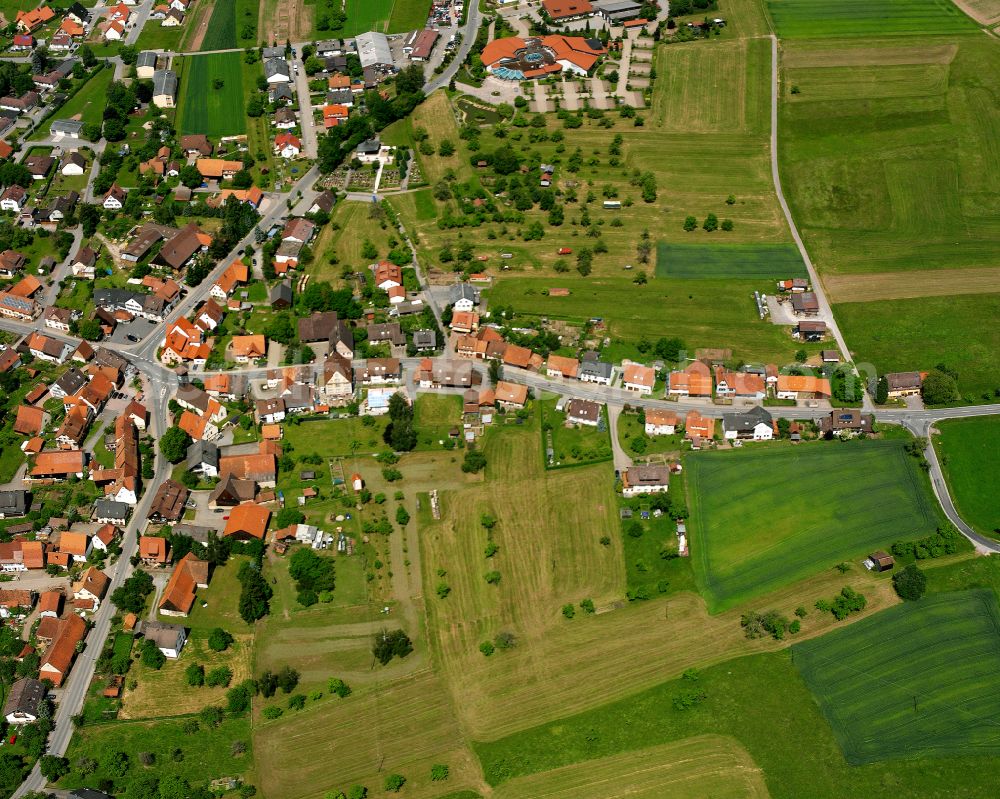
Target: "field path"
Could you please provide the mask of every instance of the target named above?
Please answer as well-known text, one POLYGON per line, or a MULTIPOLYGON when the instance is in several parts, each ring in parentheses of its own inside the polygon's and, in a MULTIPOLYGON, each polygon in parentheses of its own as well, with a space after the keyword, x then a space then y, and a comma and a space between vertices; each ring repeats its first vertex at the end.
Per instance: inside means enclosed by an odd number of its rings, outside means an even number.
MULTIPOLYGON (((781 186, 778 161, 778 38, 772 34, 771 39, 772 60, 771 71, 771 137, 770 144, 772 177, 777 198, 786 219, 793 238, 809 273, 810 279, 820 307, 820 315, 826 320, 839 349, 846 358, 850 358, 850 351, 837 324, 819 276, 809 256, 795 223, 781 186)), ((865 408, 870 407, 870 399, 866 392, 864 400, 865 408)))
POLYGON ((955 5, 975 21, 985 26, 990 27, 1000 22, 1000 5, 992 0, 981 0, 977 3, 964 0, 953 0, 955 5), (981 8, 978 6, 986 6, 986 8, 981 8))
POLYGON ((905 299, 932 296, 949 296, 963 294, 979 294, 1000 292, 1000 267, 974 267, 946 270, 916 270, 860 274, 834 275, 827 279, 827 288, 834 302, 865 302, 877 300, 905 299))

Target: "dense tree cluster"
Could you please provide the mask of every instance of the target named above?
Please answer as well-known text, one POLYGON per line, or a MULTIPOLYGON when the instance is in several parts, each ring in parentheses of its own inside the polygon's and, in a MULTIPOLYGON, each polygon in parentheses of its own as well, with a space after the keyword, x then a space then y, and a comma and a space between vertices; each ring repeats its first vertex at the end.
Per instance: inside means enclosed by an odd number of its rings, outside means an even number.
POLYGON ((383 630, 376 635, 373 644, 372 652, 375 657, 382 665, 386 665, 395 657, 404 658, 413 651, 412 643, 404 631, 398 629, 391 632, 383 630))
POLYGON ((789 630, 791 623, 780 611, 772 610, 763 613, 751 610, 741 615, 741 626, 744 630, 745 636, 749 639, 756 639, 768 636, 781 641, 789 630))
POLYGON ((238 608, 241 617, 246 623, 251 624, 267 615, 270 609, 270 600, 273 594, 273 590, 262 575, 258 564, 244 562, 240 567, 238 578, 241 585, 241 591, 238 608))
POLYGON ((322 592, 332 592, 335 585, 335 563, 333 558, 319 556, 312 548, 299 548, 294 552, 289 561, 289 575, 295 580, 300 604, 308 606, 315 604, 322 592))
POLYGON ((916 601, 925 593, 927 580, 925 574, 913 563, 893 575, 893 586, 899 596, 903 599, 909 601, 916 601))
POLYGON ((406 398, 401 393, 394 393, 390 399, 388 410, 390 421, 383 433, 383 440, 396 452, 413 450, 417 442, 417 433, 413 425, 413 410, 406 398))
POLYGON ((919 560, 936 558, 958 552, 963 542, 963 538, 956 528, 950 524, 943 524, 937 528, 936 532, 915 541, 897 541, 891 547, 892 554, 901 558, 913 557, 919 560))
POLYGON ((137 614, 141 614, 144 610, 146 599, 154 590, 153 578, 147 572, 140 570, 136 570, 112 593, 111 600, 120 610, 137 614))

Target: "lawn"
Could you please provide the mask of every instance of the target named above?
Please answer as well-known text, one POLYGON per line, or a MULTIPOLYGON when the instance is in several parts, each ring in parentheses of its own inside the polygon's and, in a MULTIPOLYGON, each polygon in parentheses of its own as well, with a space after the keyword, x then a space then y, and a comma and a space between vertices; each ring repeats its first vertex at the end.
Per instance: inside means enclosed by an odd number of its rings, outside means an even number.
POLYGON ((904 452, 904 441, 821 443, 776 449, 694 453, 685 458, 692 558, 699 586, 713 612, 724 609, 843 562, 857 558, 900 539, 911 539, 933 532, 940 520, 938 508, 914 459, 904 452))
POLYGON ((730 737, 706 735, 641 749, 512 780, 500 786, 492 795, 498 799, 517 799, 530 796, 536 799, 555 799, 572 795, 575 799, 719 799, 723 798, 762 799, 769 796, 761 771, 738 743, 730 737))
POLYGON ((448 440, 450 431, 456 428, 462 429, 462 398, 458 395, 448 395, 429 393, 420 393, 417 397, 414 410, 414 426, 418 434, 420 447, 439 450, 441 440, 448 440))
MULTIPOLYGON (((678 546, 675 521, 665 514, 655 518, 650 512, 650 518, 643 520, 640 515, 642 510, 649 510, 648 503, 640 498, 621 502, 621 507, 633 509, 633 518, 621 521, 623 551, 628 591, 635 595, 644 595, 651 598, 664 594, 671 594, 681 591, 697 591, 690 557, 676 557, 678 546)), ((679 474, 671 480, 671 490, 684 492, 679 474)))
POLYGON ((626 453, 640 458, 651 455, 658 455, 666 453, 678 453, 682 451, 684 439, 682 434, 646 436, 644 423, 640 423, 638 413, 623 413, 619 416, 618 425, 619 441, 626 453), (630 444, 634 440, 641 440, 645 442, 641 447, 641 454, 630 444))
POLYGON ((432 0, 394 0, 391 13, 386 31, 388 33, 396 33, 407 32, 423 28, 426 24, 432 0))
POLYGON ((781 279, 807 276, 807 270, 795 245, 690 245, 661 243, 657 249, 656 273, 665 277, 686 278, 760 280, 781 279))
POLYGON ((992 688, 1000 662, 1000 609, 993 591, 974 590, 929 596, 915 603, 906 603, 820 638, 793 646, 793 660, 818 702, 850 764, 855 765, 895 758, 950 757, 976 752, 979 756, 1000 753, 995 720, 1000 712, 1000 695, 992 688))
POLYGON ((188 57, 183 74, 178 112, 180 131, 185 134, 202 133, 214 138, 219 136, 240 134, 246 132, 246 119, 244 111, 244 89, 242 79, 242 58, 239 52, 188 57), (225 82, 221 90, 214 89, 213 82, 219 78, 225 82))
POLYGON ((384 451, 388 449, 382 440, 382 433, 388 423, 388 416, 382 417, 354 417, 315 421, 305 421, 296 425, 288 425, 284 426, 285 440, 297 457, 316 452, 326 458, 384 451), (374 420, 374 425, 369 426, 364 423, 365 418, 374 420))
MULTIPOLYGON (((113 752, 125 752, 128 756, 128 770, 124 779, 151 772, 160 777, 175 775, 190 781, 193 785, 204 784, 215 778, 252 774, 251 734, 249 720, 243 717, 225 720, 220 727, 212 729, 203 725, 192 735, 183 730, 184 719, 163 720, 152 722, 120 721, 97 725, 88 725, 76 731, 66 754, 73 765, 83 756, 96 761, 97 770, 87 777, 74 770, 60 781, 59 787, 68 789, 99 784, 102 779, 114 777, 106 769, 109 757, 113 752), (149 769, 139 763, 139 752, 151 752, 155 757, 155 766, 149 769), (244 742, 247 748, 246 754, 234 756, 231 747, 236 740, 244 742)), ((115 780, 120 787, 122 780, 115 780)))
POLYGON ((834 312, 856 362, 873 364, 878 373, 913 370, 927 370, 943 364, 958 373, 958 388, 966 403, 995 402, 994 391, 1000 387, 1000 332, 994 322, 1000 315, 1000 294, 984 294, 917 298, 865 303, 842 303, 834 305, 834 312))
POLYGON ((547 465, 551 467, 570 466, 611 460, 612 454, 606 407, 602 407, 600 424, 597 428, 585 425, 566 425, 566 412, 556 410, 558 398, 549 398, 538 401, 543 442, 547 450, 550 435, 555 462, 547 465))
POLYGON ((836 738, 786 652, 739 657, 698 671, 696 682, 680 679, 664 682, 639 693, 496 740, 475 744, 488 783, 502 786, 506 781, 584 762, 600 767, 601 759, 703 735, 724 735, 736 740, 763 773, 770 796, 776 799, 863 799, 887 795, 903 799, 925 799, 930 796, 982 796, 984 786, 1000 780, 1000 759, 990 755, 892 761, 856 766, 847 765, 836 738), (703 702, 686 710, 678 709, 674 701, 694 694, 704 694, 703 702))
POLYGON ((229 559, 226 564, 213 570, 208 589, 199 589, 194 606, 185 624, 188 628, 206 633, 217 627, 221 627, 234 635, 252 632, 252 628, 241 619, 238 612, 238 604, 240 593, 240 585, 237 577, 240 566, 247 558, 242 556, 237 556, 229 559))
MULTIPOLYGON (((107 68, 98 71, 55 113, 55 118, 69 118, 78 115, 85 124, 98 123, 102 121, 108 87, 114 78, 114 69, 107 68)), ((48 125, 42 125, 33 138, 44 138, 48 136, 48 125)))
POLYGON ((137 47, 143 50, 165 50, 175 52, 179 51, 181 40, 187 30, 187 26, 171 27, 162 27, 157 21, 153 20, 145 24, 136 43, 137 47))
POLYGON ((932 437, 948 484, 949 492, 964 520, 983 535, 996 536, 1000 527, 1000 471, 996 467, 996 455, 1000 448, 1000 418, 990 417, 948 420, 935 424, 940 433, 932 437))
POLYGON ((369 602, 366 587, 363 558, 360 554, 351 557, 338 555, 335 559, 336 582, 333 602, 306 607, 298 603, 294 581, 289 576, 287 559, 275 558, 268 561, 267 573, 275 591, 273 612, 258 629, 256 657, 258 672, 269 668, 276 671, 288 663, 300 672, 303 689, 324 688, 333 668, 341 678, 354 685, 370 671, 372 663, 370 648, 373 626, 380 623, 381 605, 369 602))
POLYGON ((209 24, 200 48, 203 51, 237 48, 236 17, 236 0, 215 0, 214 6, 209 24))
POLYGON ((976 31, 975 24, 948 0, 881 0, 877 4, 863 0, 843 0, 835 4, 819 0, 767 0, 766 7, 779 38, 922 34, 932 31, 940 33, 976 31))

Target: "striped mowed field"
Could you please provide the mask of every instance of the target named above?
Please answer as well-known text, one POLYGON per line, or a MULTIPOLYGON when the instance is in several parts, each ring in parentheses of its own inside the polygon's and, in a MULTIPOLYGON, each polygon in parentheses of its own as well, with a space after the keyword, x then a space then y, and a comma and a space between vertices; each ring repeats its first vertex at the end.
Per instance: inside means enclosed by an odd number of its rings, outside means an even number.
POLYGON ((905 453, 903 441, 825 442, 794 447, 697 453, 685 458, 689 504, 693 526, 691 548, 696 578, 712 612, 718 612, 879 548, 886 548, 896 540, 918 538, 934 531, 940 518, 925 477, 919 473, 915 459, 905 453))
POLYGON ((178 116, 178 128, 182 134, 205 134, 210 137, 241 134, 246 132, 246 118, 244 106, 244 91, 242 79, 242 56, 240 52, 190 56, 186 61, 180 92, 178 116), (217 90, 212 84, 216 78, 223 80, 223 86, 217 90))
POLYGON ((933 33, 971 32, 976 29, 975 23, 948 0, 844 0, 834 3, 823 0, 768 0, 766 6, 778 37, 819 37, 881 35, 908 35, 933 33))
POLYGON ((500 786, 494 793, 495 799, 518 799, 529 796, 535 799, 764 799, 769 796, 762 773, 738 741, 721 735, 704 735, 572 765, 513 780, 500 786))
POLYGON ((995 678, 1000 668, 1000 610, 993 590, 971 590, 926 597, 916 602, 899 605, 844 628, 792 647, 794 662, 819 703, 849 763, 855 765, 893 758, 938 757, 999 754, 1000 750, 1000 694, 995 689, 995 678))

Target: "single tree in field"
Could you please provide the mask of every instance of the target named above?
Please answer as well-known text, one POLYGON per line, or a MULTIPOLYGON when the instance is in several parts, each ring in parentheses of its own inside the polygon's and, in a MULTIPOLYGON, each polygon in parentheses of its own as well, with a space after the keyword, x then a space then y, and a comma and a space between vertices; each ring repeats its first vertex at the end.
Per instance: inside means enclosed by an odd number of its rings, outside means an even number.
POLYGON ((904 600, 915 601, 923 595, 926 589, 926 575, 914 564, 910 564, 893 576, 893 585, 898 595, 904 600))

